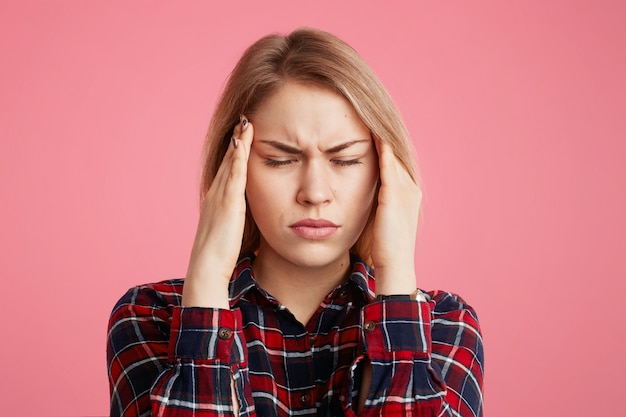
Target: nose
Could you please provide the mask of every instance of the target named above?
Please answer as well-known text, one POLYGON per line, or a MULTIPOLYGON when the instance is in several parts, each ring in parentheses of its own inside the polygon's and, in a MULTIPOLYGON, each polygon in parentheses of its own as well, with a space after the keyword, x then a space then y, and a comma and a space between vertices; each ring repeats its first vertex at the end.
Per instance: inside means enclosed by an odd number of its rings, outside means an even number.
POLYGON ((331 186, 330 176, 327 168, 325 168, 323 162, 318 160, 310 160, 302 166, 299 180, 297 198, 298 203, 304 205, 327 205, 334 199, 334 192, 331 186))

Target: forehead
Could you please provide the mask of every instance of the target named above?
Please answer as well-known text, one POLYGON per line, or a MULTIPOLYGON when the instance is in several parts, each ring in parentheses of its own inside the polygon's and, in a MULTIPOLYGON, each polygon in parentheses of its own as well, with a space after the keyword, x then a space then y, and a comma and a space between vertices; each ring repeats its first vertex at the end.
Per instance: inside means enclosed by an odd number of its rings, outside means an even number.
POLYGON ((328 145, 338 141, 361 140, 370 138, 370 132, 366 125, 362 122, 350 102, 341 95, 329 89, 292 82, 287 82, 261 103, 251 118, 255 131, 255 139, 268 140, 280 140, 303 146, 316 143, 328 145))

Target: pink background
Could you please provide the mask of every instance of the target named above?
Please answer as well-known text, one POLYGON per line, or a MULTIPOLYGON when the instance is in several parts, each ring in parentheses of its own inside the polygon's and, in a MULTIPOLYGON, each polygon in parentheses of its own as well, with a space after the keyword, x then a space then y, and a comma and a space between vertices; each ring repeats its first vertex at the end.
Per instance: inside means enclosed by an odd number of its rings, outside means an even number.
POLYGON ((106 415, 108 411, 105 346, 107 318, 115 302, 130 285, 184 276, 197 218, 197 192, 201 145, 218 92, 243 49, 264 34, 309 25, 332 31, 353 45, 373 65, 401 109, 418 150, 425 187, 424 213, 416 258, 420 287, 450 289, 463 295, 479 311, 486 344, 485 411, 488 416, 583 416, 618 415, 624 387, 624 302, 626 270, 625 126, 626 92, 626 10, 622 1, 465 1, 314 1, 186 2, 184 7, 160 1, 18 1, 0 2, 0 247, 2 288, 0 414, 10 416, 106 415))

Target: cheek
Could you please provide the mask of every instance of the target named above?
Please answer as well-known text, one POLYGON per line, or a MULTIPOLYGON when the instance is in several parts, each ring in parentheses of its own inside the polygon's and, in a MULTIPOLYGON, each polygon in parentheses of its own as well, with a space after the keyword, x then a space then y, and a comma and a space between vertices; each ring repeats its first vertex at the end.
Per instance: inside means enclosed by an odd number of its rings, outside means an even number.
POLYGON ((246 188, 246 195, 250 212, 257 224, 263 223, 268 219, 276 218, 276 211, 280 209, 282 198, 282 192, 283 188, 275 176, 265 174, 262 170, 251 168, 249 166, 246 188))

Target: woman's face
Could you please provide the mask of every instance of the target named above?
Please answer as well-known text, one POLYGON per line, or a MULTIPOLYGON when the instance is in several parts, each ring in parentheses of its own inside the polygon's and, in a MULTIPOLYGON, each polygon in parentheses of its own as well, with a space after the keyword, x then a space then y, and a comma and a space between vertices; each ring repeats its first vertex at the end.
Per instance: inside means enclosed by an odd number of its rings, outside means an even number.
POLYGON ((262 103, 251 119, 254 129, 254 139, 249 157, 246 193, 250 210, 261 234, 259 256, 266 255, 303 267, 314 268, 329 266, 334 262, 343 261, 363 230, 374 202, 378 173, 378 158, 369 130, 362 122, 348 101, 334 91, 288 82, 262 103))

